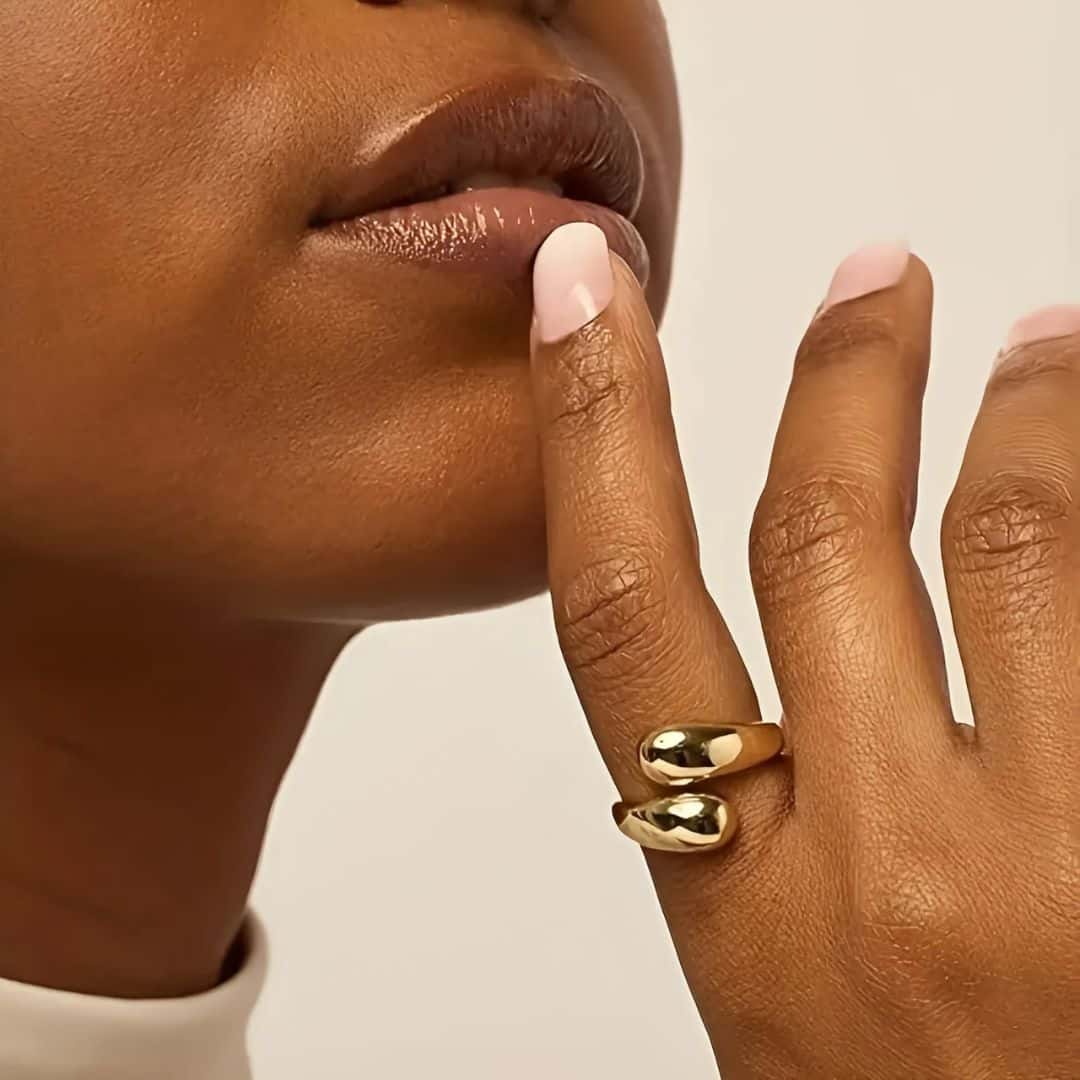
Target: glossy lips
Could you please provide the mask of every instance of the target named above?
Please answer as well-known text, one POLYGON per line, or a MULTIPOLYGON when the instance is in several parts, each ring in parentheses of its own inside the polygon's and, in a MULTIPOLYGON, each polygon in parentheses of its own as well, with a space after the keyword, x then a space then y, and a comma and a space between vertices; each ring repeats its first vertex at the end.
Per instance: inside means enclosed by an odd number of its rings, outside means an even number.
POLYGON ((641 201, 646 171, 637 134, 615 99, 595 83, 581 79, 557 80, 522 79, 483 87, 459 95, 421 117, 376 162, 363 169, 345 168, 331 185, 331 193, 313 216, 312 226, 335 241, 360 247, 366 255, 527 276, 537 249, 554 228, 576 221, 588 221, 602 228, 612 249, 622 256, 644 282, 648 273, 648 252, 632 221, 641 201), (463 192, 458 190, 470 177, 502 174, 537 187, 490 187, 463 192))

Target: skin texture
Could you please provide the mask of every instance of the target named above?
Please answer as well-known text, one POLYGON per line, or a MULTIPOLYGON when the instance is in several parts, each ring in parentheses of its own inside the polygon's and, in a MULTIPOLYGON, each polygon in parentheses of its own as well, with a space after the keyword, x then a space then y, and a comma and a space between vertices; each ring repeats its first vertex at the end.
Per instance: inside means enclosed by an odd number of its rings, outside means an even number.
MULTIPOLYGON (((952 722, 940 638, 908 541, 914 511, 922 398, 929 362, 932 285, 927 267, 913 258, 900 285, 832 307, 816 318, 802 345, 749 546, 752 575, 784 711, 790 758, 706 785, 736 806, 743 827, 729 848, 705 856, 647 852, 648 865, 725 1080, 1005 1080, 1068 1080, 1080 1055, 1080 931, 1075 917, 1080 885, 1080 816, 1074 779, 1080 762, 1080 521, 1076 512, 1080 467, 1080 341, 1072 337, 1030 345, 1009 354, 989 384, 941 535, 952 610, 976 713, 978 736, 952 722)), ((666 716, 682 723, 759 720, 755 695, 737 651, 702 579, 694 525, 675 439, 663 361, 647 306, 626 266, 614 259, 618 293, 601 317, 561 343, 536 349, 534 379, 546 483, 552 604, 563 653, 601 752, 624 799, 635 804, 656 795, 637 766, 637 743, 666 716)))
POLYGON ((0 533, 4 588, 67 612, 80 582, 93 583, 111 609, 118 589, 160 589, 245 616, 333 618, 355 623, 455 611, 514 600, 543 589, 543 528, 522 347, 531 314, 527 275, 512 283, 336 258, 311 240, 309 225, 340 144, 366 163, 411 120, 451 93, 523 71, 547 77, 593 76, 622 98, 654 162, 640 219, 654 256, 653 301, 658 311, 667 288, 680 154, 674 89, 662 21, 653 2, 576 4, 544 19, 515 0, 421 0, 387 7, 332 0, 251 0, 140 5, 124 0, 76 4, 45 1, 0 12, 0 46, 5 57, 0 143, 7 210, 3 218, 4 311, 5 388, 0 407, 0 533))
POLYGON ((308 229, 331 167, 347 151, 361 169, 377 167, 378 150, 439 101, 485 83, 519 77, 598 80, 620 102, 639 132, 650 173, 638 224, 652 251, 651 302, 658 313, 667 291, 681 156, 675 91, 664 26, 655 0, 528 4, 515 0, 417 0, 384 6, 345 0, 185 0, 169 3, 43 1, 0 5, 0 166, 6 196, 0 218, 0 588, 6 612, 0 642, 0 975, 125 997, 195 992, 216 983, 241 916, 272 798, 330 664, 359 626, 509 603, 546 587, 543 497, 528 385, 529 278, 498 279, 335 257, 308 229))
MULTIPOLYGON (((635 766, 636 742, 661 716, 758 719, 755 691, 703 581, 654 326, 666 293, 680 160, 674 86, 658 8, 651 0, 411 0, 389 4, 295 0, 42 3, 0 6, 0 166, 8 195, 1 219, 0 576, 6 616, 0 647, 0 976, 127 998, 197 993, 225 977, 273 797, 327 670, 347 640, 366 623, 502 604, 550 586, 560 644, 602 753, 625 799, 653 795, 635 766), (356 139, 360 158, 443 94, 520 69, 600 79, 635 119, 652 167, 640 223, 654 258, 648 298, 618 262, 616 301, 587 331, 529 357, 529 282, 490 286, 404 266, 341 267, 304 242, 325 146, 356 139)), ((1073 1077, 1080 970, 1076 924, 1078 714, 1077 474, 1080 346, 1072 339, 1022 350, 992 379, 942 536, 954 615, 980 727, 977 740, 952 728, 937 631, 908 548, 930 327, 930 276, 916 261, 901 286, 821 315, 804 342, 752 540, 752 567, 797 769, 787 760, 718 783, 744 822, 732 848, 713 857, 647 857, 678 949, 726 1080, 1073 1077)))

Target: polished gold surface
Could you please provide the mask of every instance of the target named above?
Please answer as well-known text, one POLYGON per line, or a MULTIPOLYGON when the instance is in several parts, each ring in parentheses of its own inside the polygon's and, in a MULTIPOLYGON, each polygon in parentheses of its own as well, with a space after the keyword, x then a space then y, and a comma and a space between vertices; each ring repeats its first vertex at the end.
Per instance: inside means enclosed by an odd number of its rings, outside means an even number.
POLYGON ((737 828, 737 819, 733 808, 721 798, 710 794, 682 793, 657 798, 634 808, 620 802, 614 808, 615 819, 621 831, 644 848, 666 852, 693 853, 714 851, 725 846, 734 835, 737 828))
POLYGON ((650 734, 641 743, 639 757, 641 768, 652 782, 671 787, 678 787, 749 769, 779 755, 784 747, 782 729, 772 724, 691 725, 664 728, 650 734))

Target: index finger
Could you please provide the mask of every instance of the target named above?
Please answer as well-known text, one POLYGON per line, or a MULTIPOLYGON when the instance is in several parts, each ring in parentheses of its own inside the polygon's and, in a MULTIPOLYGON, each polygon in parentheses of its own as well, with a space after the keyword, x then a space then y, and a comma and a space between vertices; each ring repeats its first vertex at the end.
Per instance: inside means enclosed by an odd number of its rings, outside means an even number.
POLYGON ((698 557, 697 536, 671 415, 669 387, 655 327, 641 289, 629 268, 608 250, 602 231, 588 224, 574 224, 555 231, 542 248, 536 260, 532 378, 546 495, 549 579, 560 646, 603 757, 624 799, 637 800, 653 796, 637 764, 640 739, 657 728, 687 724, 753 723, 760 718, 755 693, 730 634, 703 582, 698 557))

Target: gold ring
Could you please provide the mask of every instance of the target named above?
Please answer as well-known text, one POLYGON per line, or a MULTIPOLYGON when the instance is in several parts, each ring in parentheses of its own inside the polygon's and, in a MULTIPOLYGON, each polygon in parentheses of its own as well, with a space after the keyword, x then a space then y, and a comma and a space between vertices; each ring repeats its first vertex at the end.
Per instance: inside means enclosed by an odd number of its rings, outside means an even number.
POLYGON ((737 828, 737 820, 733 807, 716 795, 688 792, 675 795, 663 796, 633 807, 618 802, 613 810, 618 827, 624 834, 644 848, 665 852, 696 853, 714 851, 725 846, 733 837, 737 828))
POLYGON ((650 781, 669 787, 680 787, 752 768, 780 755, 784 745, 782 728, 774 724, 757 723, 753 724, 705 725, 690 725, 660 729, 645 737, 639 748, 639 764, 650 781))

